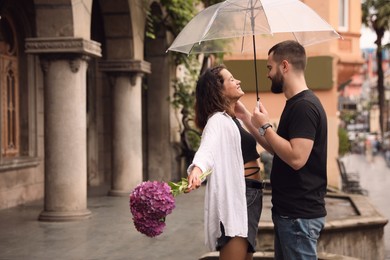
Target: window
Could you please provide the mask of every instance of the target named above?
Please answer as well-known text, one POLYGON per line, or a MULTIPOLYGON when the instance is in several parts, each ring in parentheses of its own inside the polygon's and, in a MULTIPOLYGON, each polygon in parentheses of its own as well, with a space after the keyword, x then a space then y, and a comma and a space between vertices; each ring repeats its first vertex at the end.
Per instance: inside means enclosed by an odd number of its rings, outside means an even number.
POLYGON ((1 128, 1 157, 14 157, 19 155, 20 149, 20 126, 19 117, 20 113, 19 108, 19 93, 18 70, 18 63, 14 31, 11 24, 7 18, 1 16, 0 21, 0 93, 1 97, 0 101, 1 121, 0 120, 1 128))
POLYGON ((348 24, 349 16, 349 0, 339 0, 339 30, 342 31, 347 31, 349 28, 348 24))

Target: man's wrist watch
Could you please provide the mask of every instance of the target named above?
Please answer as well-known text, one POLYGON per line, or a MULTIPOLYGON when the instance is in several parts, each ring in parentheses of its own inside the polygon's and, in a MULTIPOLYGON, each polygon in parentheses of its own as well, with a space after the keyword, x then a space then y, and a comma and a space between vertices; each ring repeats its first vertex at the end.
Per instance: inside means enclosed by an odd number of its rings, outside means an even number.
POLYGON ((259 128, 259 132, 261 136, 264 136, 266 132, 266 131, 270 126, 272 129, 272 125, 269 123, 264 124, 262 127, 259 128))

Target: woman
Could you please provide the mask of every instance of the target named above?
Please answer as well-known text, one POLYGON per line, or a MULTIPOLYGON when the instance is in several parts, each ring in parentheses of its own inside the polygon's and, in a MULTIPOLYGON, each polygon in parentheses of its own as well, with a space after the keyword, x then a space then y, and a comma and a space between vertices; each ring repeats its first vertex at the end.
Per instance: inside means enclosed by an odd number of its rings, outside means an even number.
POLYGON ((208 177, 205 198, 205 223, 206 243, 212 251, 220 250, 220 259, 226 260, 230 259, 239 260, 252 259, 256 244, 256 238, 262 206, 262 184, 260 180, 259 154, 256 149, 256 140, 241 125, 235 114, 241 115, 244 108, 238 101, 244 94, 240 86, 240 81, 235 79, 223 64, 208 70, 199 78, 196 89, 195 122, 202 131, 202 137, 201 144, 188 171, 188 193, 201 185, 200 175, 211 168, 212 172, 208 177))

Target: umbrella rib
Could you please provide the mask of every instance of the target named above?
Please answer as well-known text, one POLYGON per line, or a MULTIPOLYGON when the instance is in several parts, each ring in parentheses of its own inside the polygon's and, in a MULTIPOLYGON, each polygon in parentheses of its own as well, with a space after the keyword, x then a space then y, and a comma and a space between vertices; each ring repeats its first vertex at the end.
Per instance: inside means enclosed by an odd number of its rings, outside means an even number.
POLYGON ((268 27, 270 30, 271 35, 273 35, 273 34, 269 21, 268 16, 266 10, 262 4, 262 9, 264 13, 264 16, 267 22, 268 26, 268 27))
MULTIPOLYGON (((242 10, 245 10, 245 17, 247 16, 248 12, 249 11, 250 11, 252 15, 251 16, 253 20, 255 17, 253 15, 254 10, 260 10, 258 11, 264 10, 263 6, 261 5, 257 7, 255 7, 253 6, 257 4, 256 3, 250 7, 246 7, 248 8, 242 10)), ((244 20, 244 29, 242 35, 241 52, 241 53, 243 52, 244 44, 244 39, 246 28, 245 30, 246 22, 246 17, 244 20)), ((254 30, 254 24, 253 22, 252 29, 252 35, 256 34, 255 33, 254 30)), ((255 1, 258 2, 258 0, 255 1)), ((251 2, 252 4, 252 1, 251 2)), ((249 2, 248 3, 249 5, 249 2)))
POLYGON ((296 32, 292 32, 292 34, 297 42, 299 42, 297 36, 296 37, 296 32))
MULTIPOLYGON (((224 2, 219 6, 218 7, 214 13, 207 26, 203 34, 198 43, 199 44, 201 44, 202 40, 208 32, 211 27, 211 26, 217 15, 219 10, 227 3, 225 2, 224 2)), ((192 48, 191 49, 192 51, 192 48)))
POLYGON ((241 48, 241 53, 243 52, 244 44, 245 37, 246 25, 246 18, 248 13, 246 10, 245 14, 244 25, 244 27, 242 31, 242 37, 241 35, 242 39, 241 48))

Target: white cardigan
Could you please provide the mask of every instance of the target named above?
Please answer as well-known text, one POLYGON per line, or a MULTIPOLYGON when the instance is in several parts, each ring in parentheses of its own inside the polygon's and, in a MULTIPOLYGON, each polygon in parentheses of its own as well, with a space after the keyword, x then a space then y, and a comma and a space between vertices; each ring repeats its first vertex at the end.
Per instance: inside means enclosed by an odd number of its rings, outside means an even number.
POLYGON ((248 230, 247 217, 247 208, 245 190, 244 167, 241 148, 241 137, 238 128, 231 117, 226 112, 218 112, 209 118, 203 131, 200 146, 187 172, 190 173, 191 169, 196 165, 204 172, 210 169, 213 171, 207 178, 207 184, 205 196, 205 210, 204 214, 205 222, 205 244, 209 247, 211 251, 215 251, 217 238, 221 236, 220 221, 224 226, 226 236, 235 237, 247 237, 248 230))

